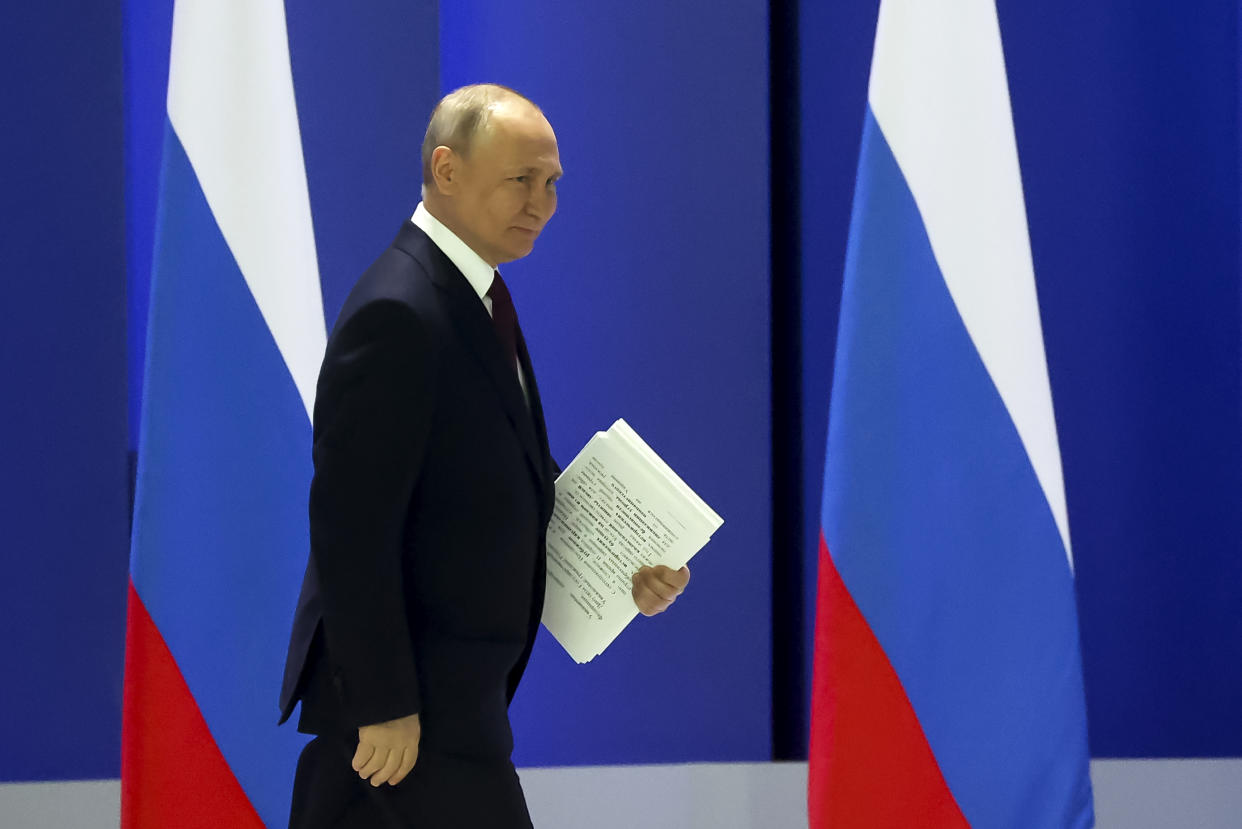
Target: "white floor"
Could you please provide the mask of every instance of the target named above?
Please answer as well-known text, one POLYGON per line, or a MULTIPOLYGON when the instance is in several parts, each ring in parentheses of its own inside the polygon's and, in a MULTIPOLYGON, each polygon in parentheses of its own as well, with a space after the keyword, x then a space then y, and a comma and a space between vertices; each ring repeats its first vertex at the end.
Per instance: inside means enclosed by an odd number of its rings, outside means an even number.
MULTIPOLYGON (((535 824, 540 829, 721 829, 802 829, 807 826, 805 815, 806 764, 702 764, 525 769, 521 775, 535 824)), ((1096 760, 1092 764, 1097 820, 1100 829, 1237 829, 1242 826, 1242 759, 1215 760, 1096 760)), ((119 824, 119 782, 107 780, 60 783, 0 784, 0 827, 7 829, 115 829, 119 824)))

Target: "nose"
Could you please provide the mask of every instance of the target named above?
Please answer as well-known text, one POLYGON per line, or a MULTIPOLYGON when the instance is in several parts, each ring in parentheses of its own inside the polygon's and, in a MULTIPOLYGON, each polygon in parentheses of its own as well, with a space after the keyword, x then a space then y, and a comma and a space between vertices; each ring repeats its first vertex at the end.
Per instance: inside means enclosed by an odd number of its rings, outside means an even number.
POLYGON ((528 191, 528 196, 525 206, 525 211, 529 216, 545 223, 556 209, 556 194, 554 189, 536 183, 532 185, 528 191))

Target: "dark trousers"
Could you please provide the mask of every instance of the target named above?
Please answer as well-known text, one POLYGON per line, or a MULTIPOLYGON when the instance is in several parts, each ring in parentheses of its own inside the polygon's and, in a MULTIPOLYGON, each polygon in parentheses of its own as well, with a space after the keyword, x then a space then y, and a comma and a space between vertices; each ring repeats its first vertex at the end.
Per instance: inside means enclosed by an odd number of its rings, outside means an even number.
POLYGON ((508 759, 476 760, 441 754, 429 749, 421 749, 413 771, 397 787, 386 784, 374 788, 350 767, 357 742, 321 735, 309 742, 300 755, 295 778, 289 829, 531 829, 531 822, 515 768, 508 759))

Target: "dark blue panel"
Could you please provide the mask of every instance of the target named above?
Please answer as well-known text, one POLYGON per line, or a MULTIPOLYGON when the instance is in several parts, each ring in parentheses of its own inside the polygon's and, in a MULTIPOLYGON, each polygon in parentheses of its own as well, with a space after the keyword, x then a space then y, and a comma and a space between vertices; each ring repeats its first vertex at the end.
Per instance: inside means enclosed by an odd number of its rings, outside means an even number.
POLYGON ((0 780, 116 777, 119 769, 120 708, 127 551, 125 304, 122 150, 121 12, 118 1, 7 6, 0 42, 0 108, 6 123, 0 134, 0 224, 4 229, 4 278, 0 314, 0 428, 5 437, 0 517, 3 575, 0 584, 0 660, 4 677, 0 694, 0 780))
POLYGON ((802 533, 804 606, 803 647, 801 756, 805 757, 810 694, 820 514, 827 418, 848 227, 866 107, 867 82, 879 0, 836 4, 807 0, 800 3, 801 207, 802 282, 801 286, 802 400, 802 533))
POLYGON ((129 440, 131 449, 136 449, 138 442, 146 345, 146 336, 160 165, 165 132, 167 84, 173 8, 173 0, 122 0, 123 27, 125 137, 125 213, 128 325, 129 440))
POLYGON ((603 655, 587 666, 575 666, 549 637, 541 638, 514 707, 518 763, 541 764, 697 760, 762 760, 770 756, 770 467, 766 2, 511 2, 476 0, 441 5, 442 78, 445 89, 485 79, 512 85, 538 101, 556 128, 566 175, 560 190, 560 208, 531 257, 505 268, 540 377, 554 453, 565 464, 594 432, 623 415, 726 520, 715 541, 692 563, 693 579, 685 597, 662 619, 640 619, 603 655))

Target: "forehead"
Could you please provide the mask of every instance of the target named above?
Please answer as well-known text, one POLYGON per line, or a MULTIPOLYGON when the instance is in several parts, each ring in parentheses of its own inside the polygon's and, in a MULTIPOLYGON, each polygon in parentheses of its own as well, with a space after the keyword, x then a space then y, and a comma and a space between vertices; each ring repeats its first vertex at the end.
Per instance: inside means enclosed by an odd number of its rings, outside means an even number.
POLYGON ((555 135, 550 124, 542 114, 528 105, 520 106, 500 106, 493 112, 486 129, 475 148, 480 159, 504 166, 515 166, 549 168, 560 172, 559 152, 555 135))

